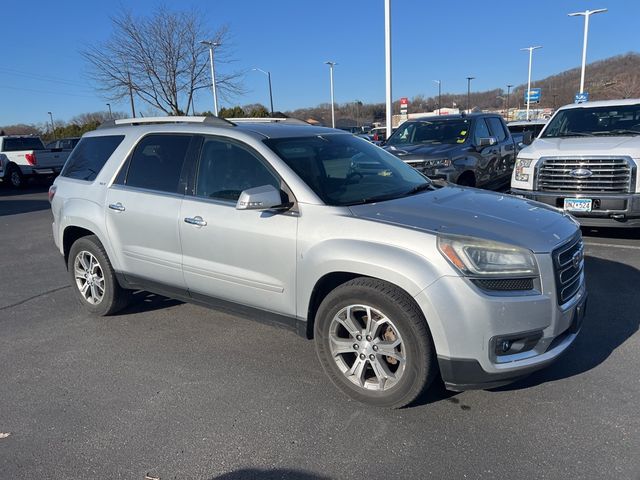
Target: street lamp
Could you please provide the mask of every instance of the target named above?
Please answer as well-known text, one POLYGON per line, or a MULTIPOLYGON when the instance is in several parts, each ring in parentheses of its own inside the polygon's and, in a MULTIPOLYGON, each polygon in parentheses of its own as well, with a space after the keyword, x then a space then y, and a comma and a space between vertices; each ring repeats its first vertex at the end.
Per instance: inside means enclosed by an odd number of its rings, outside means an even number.
POLYGON ((468 82, 467 104, 467 113, 470 113, 470 88, 471 80, 475 79, 475 77, 466 77, 468 82))
POLYGON ((586 56, 588 36, 589 22, 590 16, 594 14, 606 12, 608 9, 597 9, 595 10, 586 10, 583 12, 577 12, 568 14, 568 16, 584 16, 585 21, 584 24, 584 37, 583 42, 582 65, 581 74, 580 89, 580 93, 584 92, 585 69, 586 63, 586 56))
POLYGON ((331 105, 332 128, 335 128, 335 118, 334 95, 334 88, 333 71, 334 67, 338 63, 331 61, 326 61, 325 64, 329 65, 330 71, 330 83, 331 105))
POLYGON ((433 80, 434 83, 437 83, 438 87, 438 115, 442 114, 441 113, 441 80, 433 80))
POLYGON ((509 116, 510 100, 510 91, 513 86, 512 84, 508 84, 507 86, 508 90, 507 95, 507 121, 509 121, 510 115, 509 116))
POLYGON ((528 85, 526 95, 527 102, 526 113, 526 120, 529 121, 530 105, 530 96, 531 82, 532 60, 532 54, 534 50, 542 48, 542 46, 530 46, 519 50, 523 51, 528 50, 529 52, 529 57, 528 80, 528 85))
POLYGON ((109 118, 112 119, 113 119, 112 111, 110 103, 106 103, 107 107, 108 105, 109 114, 109 118))
POLYGON ((271 115, 273 118, 274 110, 273 104, 272 89, 271 76, 270 72, 262 70, 263 69, 258 68, 254 68, 251 70, 260 72, 266 75, 267 75, 268 79, 269 92, 270 100, 270 107, 271 115))
POLYGON ((50 111, 48 112, 47 112, 50 117, 52 128, 53 139, 55 140, 57 139, 56 136, 54 123, 53 116, 51 111, 50 111))
POLYGON ((214 48, 222 45, 220 42, 214 42, 205 40, 201 40, 200 43, 209 47, 210 64, 212 83, 212 88, 214 104, 214 114, 218 117, 218 104, 216 84, 215 78, 214 59, 214 48))

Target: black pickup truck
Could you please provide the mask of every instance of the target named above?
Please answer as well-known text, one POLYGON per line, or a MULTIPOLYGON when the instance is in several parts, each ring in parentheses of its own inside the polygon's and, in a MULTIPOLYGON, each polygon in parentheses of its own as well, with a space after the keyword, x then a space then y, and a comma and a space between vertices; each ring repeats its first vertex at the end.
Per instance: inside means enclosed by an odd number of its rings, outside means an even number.
POLYGON ((454 115, 425 117, 404 122, 384 144, 384 148, 432 179, 441 179, 462 185, 486 188, 499 188, 509 183, 517 154, 516 145, 502 117, 496 114, 474 113, 466 115, 454 115))

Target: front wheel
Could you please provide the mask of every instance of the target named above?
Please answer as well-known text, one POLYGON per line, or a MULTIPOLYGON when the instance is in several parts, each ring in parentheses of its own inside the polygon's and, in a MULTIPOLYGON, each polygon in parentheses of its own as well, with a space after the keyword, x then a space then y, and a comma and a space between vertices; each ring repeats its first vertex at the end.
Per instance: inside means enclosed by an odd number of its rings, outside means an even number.
POLYGON ((351 397, 363 403, 375 406, 399 408, 411 402, 430 385, 437 373, 433 344, 423 315, 411 297, 398 287, 380 280, 362 277, 354 279, 333 290, 322 302, 317 312, 314 330, 317 353, 323 368, 335 385, 351 397))
POLYGON ((68 259, 68 268, 75 297, 92 313, 101 316, 109 315, 122 309, 128 302, 128 292, 119 286, 112 266, 102 245, 96 236, 91 235, 78 239, 71 247, 68 259))

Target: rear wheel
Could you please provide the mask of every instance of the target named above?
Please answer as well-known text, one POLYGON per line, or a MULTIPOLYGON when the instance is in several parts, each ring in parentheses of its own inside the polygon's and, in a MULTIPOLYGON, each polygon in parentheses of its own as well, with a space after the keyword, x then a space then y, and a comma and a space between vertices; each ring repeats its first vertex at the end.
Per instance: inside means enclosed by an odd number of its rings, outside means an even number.
POLYGON ((352 398, 369 405, 398 408, 408 404, 430 385, 436 374, 434 350, 425 320, 412 298, 396 286, 380 280, 362 277, 352 280, 335 289, 323 300, 316 315, 315 330, 316 350, 323 368, 335 385, 352 398))
POLYGON ((16 189, 24 188, 26 184, 26 180, 20 169, 16 165, 10 164, 7 170, 6 178, 11 186, 16 189))
POLYGON ((125 307, 129 298, 128 292, 119 286, 112 266, 102 245, 96 236, 91 235, 78 239, 71 247, 68 260, 68 268, 74 293, 76 297, 88 310, 97 315, 104 316, 115 313, 125 307))

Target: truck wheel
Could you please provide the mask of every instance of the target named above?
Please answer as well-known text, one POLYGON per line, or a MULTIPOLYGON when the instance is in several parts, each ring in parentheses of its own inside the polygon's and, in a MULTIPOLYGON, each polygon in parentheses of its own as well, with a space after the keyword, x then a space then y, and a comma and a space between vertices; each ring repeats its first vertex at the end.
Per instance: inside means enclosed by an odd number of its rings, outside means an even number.
POLYGON ((422 313, 409 295, 398 287, 377 279, 362 277, 350 281, 333 290, 322 302, 317 312, 314 327, 316 350, 322 367, 334 384, 345 393, 356 400, 373 406, 399 408, 409 404, 430 385, 437 373, 436 362, 432 340, 422 313))
POLYGON ((8 166, 5 178, 9 181, 9 183, 13 188, 18 189, 24 188, 26 184, 26 180, 20 169, 12 164, 8 166))
POLYGON ((476 184, 474 175, 470 172, 466 172, 461 175, 458 179, 457 184, 461 186, 475 187, 476 184))
POLYGON ((101 316, 110 315, 124 308, 128 302, 129 296, 127 291, 121 288, 117 281, 113 268, 102 245, 95 235, 82 237, 75 242, 71 247, 68 259, 68 269, 74 294, 78 299, 91 313, 101 316))

